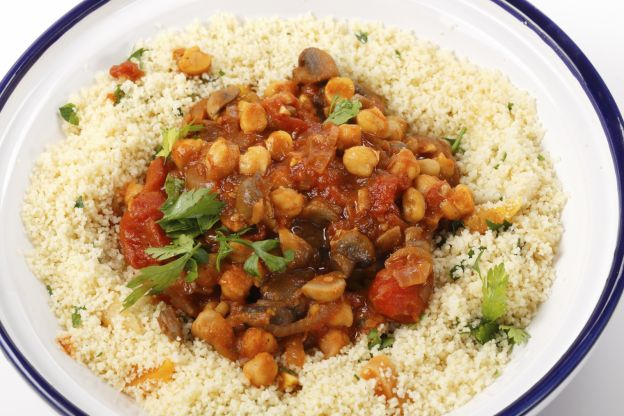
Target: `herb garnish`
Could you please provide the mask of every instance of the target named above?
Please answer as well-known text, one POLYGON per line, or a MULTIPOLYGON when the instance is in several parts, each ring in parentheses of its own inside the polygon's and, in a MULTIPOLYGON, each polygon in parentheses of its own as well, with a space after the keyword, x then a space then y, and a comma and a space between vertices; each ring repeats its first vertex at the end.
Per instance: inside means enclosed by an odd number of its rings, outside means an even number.
POLYGON ((74 208, 84 208, 84 202, 83 197, 81 194, 76 200, 74 206, 74 208))
POLYGON ((50 285, 46 285, 45 287, 47 291, 50 296, 53 294, 53 290, 51 286, 50 285))
POLYGON ((364 32, 360 30, 361 31, 356 32, 355 35, 355 36, 360 43, 365 44, 368 42, 368 32, 364 32))
POLYGON ((378 328, 373 328, 367 335, 368 344, 368 348, 372 350, 375 346, 379 346, 379 349, 382 349, 390 347, 394 344, 395 340, 394 336, 387 334, 379 334, 378 328))
POLYGON ((145 48, 140 48, 132 53, 128 58, 127 60, 129 61, 133 59, 135 59, 139 61, 141 60, 144 53, 147 49, 145 48))
POLYGON ((461 220, 454 220, 449 222, 450 233, 454 233, 458 230, 464 227, 464 222, 461 220))
POLYGON ((297 373, 293 370, 283 366, 280 366, 278 367, 279 371, 280 371, 291 375, 297 377, 297 373))
POLYGON ((82 318, 80 312, 82 310, 86 310, 86 307, 82 306, 78 307, 77 306, 73 306, 73 311, 71 315, 72 326, 75 328, 81 327, 82 323, 82 318))
POLYGON ((537 159, 540 161, 544 161, 545 159, 545 158, 542 154, 538 154, 537 159))
POLYGON ((508 102, 507 105, 508 111, 511 112, 514 105, 514 103, 510 102, 508 102))
POLYGON ((338 95, 335 95, 330 106, 330 114, 323 124, 331 122, 335 125, 339 125, 347 123, 351 119, 355 117, 359 112, 362 106, 361 102, 354 100, 353 101, 339 97, 338 95))
POLYGON ((121 100, 121 99, 125 97, 125 92, 122 90, 120 85, 118 84, 115 89, 113 93, 113 101, 114 105, 118 105, 121 100))
POLYGON ((186 125, 181 128, 175 128, 163 129, 162 132, 163 139, 162 144, 160 151, 156 155, 156 157, 162 156, 163 157, 168 157, 176 141, 185 137, 190 133, 200 131, 205 127, 202 125, 186 125))
POLYGON ((211 75, 206 78, 202 78, 203 81, 211 83, 216 81, 223 77, 225 74, 225 73, 221 68, 216 75, 211 75))
POLYGON ((453 154, 459 152, 461 153, 462 151, 460 147, 461 142, 467 130, 467 128, 463 127, 465 128, 462 128, 454 139, 446 137, 443 138, 451 145, 451 150, 453 154))
POLYGON ((272 273, 280 273, 285 271, 287 266, 294 258, 294 251, 290 250, 286 250, 282 256, 273 255, 269 252, 279 247, 279 240, 275 239, 271 239, 252 242, 240 237, 250 229, 245 229, 237 233, 228 234, 224 234, 223 229, 217 231, 217 235, 216 239, 219 245, 216 262, 217 271, 220 271, 220 265, 222 260, 234 251, 230 243, 237 243, 252 249, 253 253, 248 257, 243 266, 245 272, 257 278, 261 277, 259 266, 260 259, 272 273))
POLYGON ((63 119, 69 123, 78 127, 79 123, 79 119, 77 115, 77 109, 76 104, 68 103, 59 108, 60 115, 63 119))
POLYGON ((400 51, 396 49, 394 51, 396 56, 399 58, 403 57, 402 56, 400 51))
POLYGON ((495 223, 487 219, 486 218, 486 223, 488 228, 493 231, 498 233, 500 231, 507 231, 513 224, 510 222, 506 220, 503 221, 503 223, 495 223))
POLYGON ((484 278, 481 272, 479 262, 483 250, 481 250, 475 262, 472 267, 478 274, 482 281, 482 291, 483 297, 481 307, 481 318, 479 323, 475 326, 471 328, 471 332, 475 338, 479 343, 483 344, 495 338, 501 331, 505 332, 510 342, 514 344, 520 344, 526 342, 530 335, 522 329, 507 325, 502 325, 497 322, 506 312, 507 308, 507 293, 508 275, 505 270, 504 263, 500 263, 490 269, 484 278))

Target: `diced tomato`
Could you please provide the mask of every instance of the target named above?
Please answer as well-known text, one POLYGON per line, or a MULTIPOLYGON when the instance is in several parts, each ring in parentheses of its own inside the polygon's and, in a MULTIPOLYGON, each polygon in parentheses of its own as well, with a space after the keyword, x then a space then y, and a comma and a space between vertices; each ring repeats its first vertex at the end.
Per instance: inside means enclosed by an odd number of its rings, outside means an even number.
POLYGON ((113 78, 118 79, 128 79, 135 82, 145 75, 144 71, 142 71, 136 63, 127 60, 118 65, 114 65, 110 68, 109 73, 113 78))
POLYGON ((279 130, 283 130, 292 133, 302 133, 307 130, 310 126, 307 122, 299 118, 280 112, 283 107, 289 107, 298 110, 300 105, 298 100, 291 93, 279 93, 267 98, 266 98, 261 102, 267 114, 271 128, 279 130))
POLYGON ((377 312, 389 318, 401 323, 410 323, 417 322, 427 306, 432 290, 432 286, 431 281, 423 285, 418 285, 401 288, 391 272, 386 269, 382 269, 376 276, 369 289, 368 296, 374 307, 377 312))
POLYGON ((398 192, 408 187, 409 185, 409 181, 398 176, 387 174, 376 176, 369 181, 368 189, 369 189, 371 201, 371 207, 370 212, 376 216, 383 215, 395 206, 394 202, 397 197, 398 192))
POLYGON ((140 268, 159 263, 158 261, 146 254, 145 250, 150 247, 160 247, 169 244, 170 240, 156 222, 164 215, 159 209, 166 199, 162 191, 143 191, 135 197, 123 216, 120 225, 120 244, 126 261, 134 268, 140 268))
POLYGON ((167 169, 165 165, 165 159, 162 157, 158 157, 153 160, 150 164, 147 171, 146 175, 145 184, 143 189, 147 192, 152 191, 160 191, 164 185, 166 179, 167 173, 167 169))

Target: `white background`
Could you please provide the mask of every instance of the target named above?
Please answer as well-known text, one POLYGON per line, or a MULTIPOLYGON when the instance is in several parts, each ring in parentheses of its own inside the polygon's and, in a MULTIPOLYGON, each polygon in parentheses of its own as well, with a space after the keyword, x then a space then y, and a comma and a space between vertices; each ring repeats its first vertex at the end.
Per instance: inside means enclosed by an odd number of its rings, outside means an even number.
MULTIPOLYGON (((620 23, 624 12, 624 2, 613 0, 594 0, 590 2, 578 0, 533 0, 535 5, 558 24, 580 47, 594 64, 605 80, 621 109, 624 109, 624 26, 620 23)), ((623 414, 624 395, 624 305, 621 301, 614 316, 596 345, 585 365, 567 387, 540 415, 546 416, 611 415, 623 414)), ((79 1, 76 0, 20 0, 3 3, 0 15, 0 76, 4 75, 22 52, 50 25, 79 1)), ((0 356, 0 415, 46 415, 55 413, 47 405, 26 383, 18 374, 4 356, 0 356)))

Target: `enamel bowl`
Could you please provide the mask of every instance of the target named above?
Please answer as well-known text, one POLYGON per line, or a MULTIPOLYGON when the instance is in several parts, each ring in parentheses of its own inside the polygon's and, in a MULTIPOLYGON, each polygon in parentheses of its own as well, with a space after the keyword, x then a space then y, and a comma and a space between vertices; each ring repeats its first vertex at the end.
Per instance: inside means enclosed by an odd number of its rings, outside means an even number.
POLYGON ((318 16, 328 15, 378 21, 407 29, 483 66, 500 69, 509 76, 514 84, 536 96, 539 116, 547 131, 543 144, 552 157, 568 198, 563 217, 565 229, 556 266, 557 278, 548 299, 529 328, 531 342, 514 350, 514 358, 496 382, 452 414, 524 414, 538 411, 560 389, 588 353, 610 317, 624 287, 622 264, 621 190, 624 154, 622 117, 604 83, 581 51, 554 23, 524 0, 360 0, 325 1, 291 0, 287 2, 243 0, 218 3, 196 0, 117 0, 84 1, 56 23, 29 48, 0 83, 0 346, 32 386, 62 415, 142 414, 138 406, 60 351, 55 341, 58 325, 49 308, 46 290, 28 269, 23 253, 30 248, 19 215, 22 199, 35 158, 47 144, 63 139, 56 111, 67 95, 90 83, 95 71, 104 70, 133 47, 135 40, 146 37, 167 26, 182 26, 221 10, 243 17, 277 15, 286 17, 311 12, 318 16))

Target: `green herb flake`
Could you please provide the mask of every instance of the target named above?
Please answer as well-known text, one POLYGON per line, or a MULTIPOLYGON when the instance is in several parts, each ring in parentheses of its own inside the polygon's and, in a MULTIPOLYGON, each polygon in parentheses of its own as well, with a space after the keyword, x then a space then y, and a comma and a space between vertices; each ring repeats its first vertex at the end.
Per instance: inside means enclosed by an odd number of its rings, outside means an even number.
POLYGON ((450 222, 449 225, 450 232, 454 234, 456 231, 464 227, 465 226, 463 221, 461 220, 454 220, 450 222))
POLYGON ((84 203, 83 196, 79 196, 75 201, 74 208, 80 208, 80 209, 84 208, 84 203))
POLYGON ((147 50, 146 48, 140 48, 133 52, 128 58, 129 61, 133 59, 139 61, 141 60, 143 55, 147 50))
POLYGON ((540 161, 544 161, 545 159, 545 158, 542 154, 538 154, 537 159, 540 161))
POLYGON ((508 102, 507 105, 508 111, 511 112, 514 105, 514 103, 510 102, 508 102))
POLYGON ((354 372, 354 377, 358 382, 360 379, 360 377, 356 374, 354 372))
POLYGON ((45 287, 47 291, 50 296, 53 294, 53 290, 51 286, 50 285, 46 285, 45 287))
POLYGON ((355 33, 355 36, 360 43, 365 44, 368 42, 368 32, 359 31, 355 33))
POLYGON ((283 372, 291 375, 296 377, 299 375, 293 370, 283 366, 279 366, 278 368, 280 372, 283 372))
POLYGON ((513 326, 505 325, 499 325, 499 329, 505 332, 510 342, 515 345, 525 344, 531 336, 524 330, 513 326))
POLYGON ((330 122, 337 126, 346 123, 357 115, 361 109, 362 105, 359 101, 355 100, 352 101, 347 99, 341 98, 337 95, 334 97, 330 106, 330 114, 323 124, 329 123, 330 122))
POLYGON ((507 296, 506 292, 508 280, 508 275, 505 270, 504 263, 500 263, 489 270, 486 276, 483 280, 482 291, 483 296, 481 308, 482 316, 487 320, 493 322, 505 314, 507 305, 507 296))
POLYGON ((458 280, 461 276, 464 270, 464 265, 462 264, 457 264, 450 269, 449 273, 449 277, 453 280, 458 280))
POLYGON ((79 124, 79 119, 77 113, 77 108, 73 103, 68 103, 59 108, 60 115, 65 121, 73 125, 78 126, 79 124))
POLYGON ((480 344, 484 344, 489 341, 495 338, 499 331, 499 325, 495 322, 483 320, 475 327, 471 329, 471 333, 480 344))
POLYGON ((459 152, 460 153, 464 151, 460 147, 462 139, 467 131, 467 128, 463 127, 459 132, 455 138, 452 138, 444 137, 444 141, 445 140, 450 144, 452 153, 454 154, 459 152))
POLYGON ((118 105, 122 98, 124 98, 126 94, 125 93, 121 88, 122 87, 118 84, 115 89, 113 93, 113 101, 114 105, 118 105))
POLYGON ((82 323, 82 318, 80 312, 82 310, 86 310, 86 307, 82 306, 78 307, 77 306, 73 306, 73 311, 71 315, 72 326, 75 328, 81 327, 82 323))
POLYGON ((506 231, 513 225, 512 223, 506 220, 503 221, 503 223, 495 223, 487 219, 486 218, 486 223, 488 228, 493 232, 506 231))
POLYGON ((367 337, 368 345, 367 343, 369 349, 373 349, 375 346, 379 346, 379 349, 382 349, 390 347, 394 344, 395 340, 394 336, 387 334, 380 334, 377 328, 373 328, 368 334, 367 337))
POLYGON ((395 55, 399 58, 402 58, 401 52, 399 50, 395 49, 394 51, 395 55))

